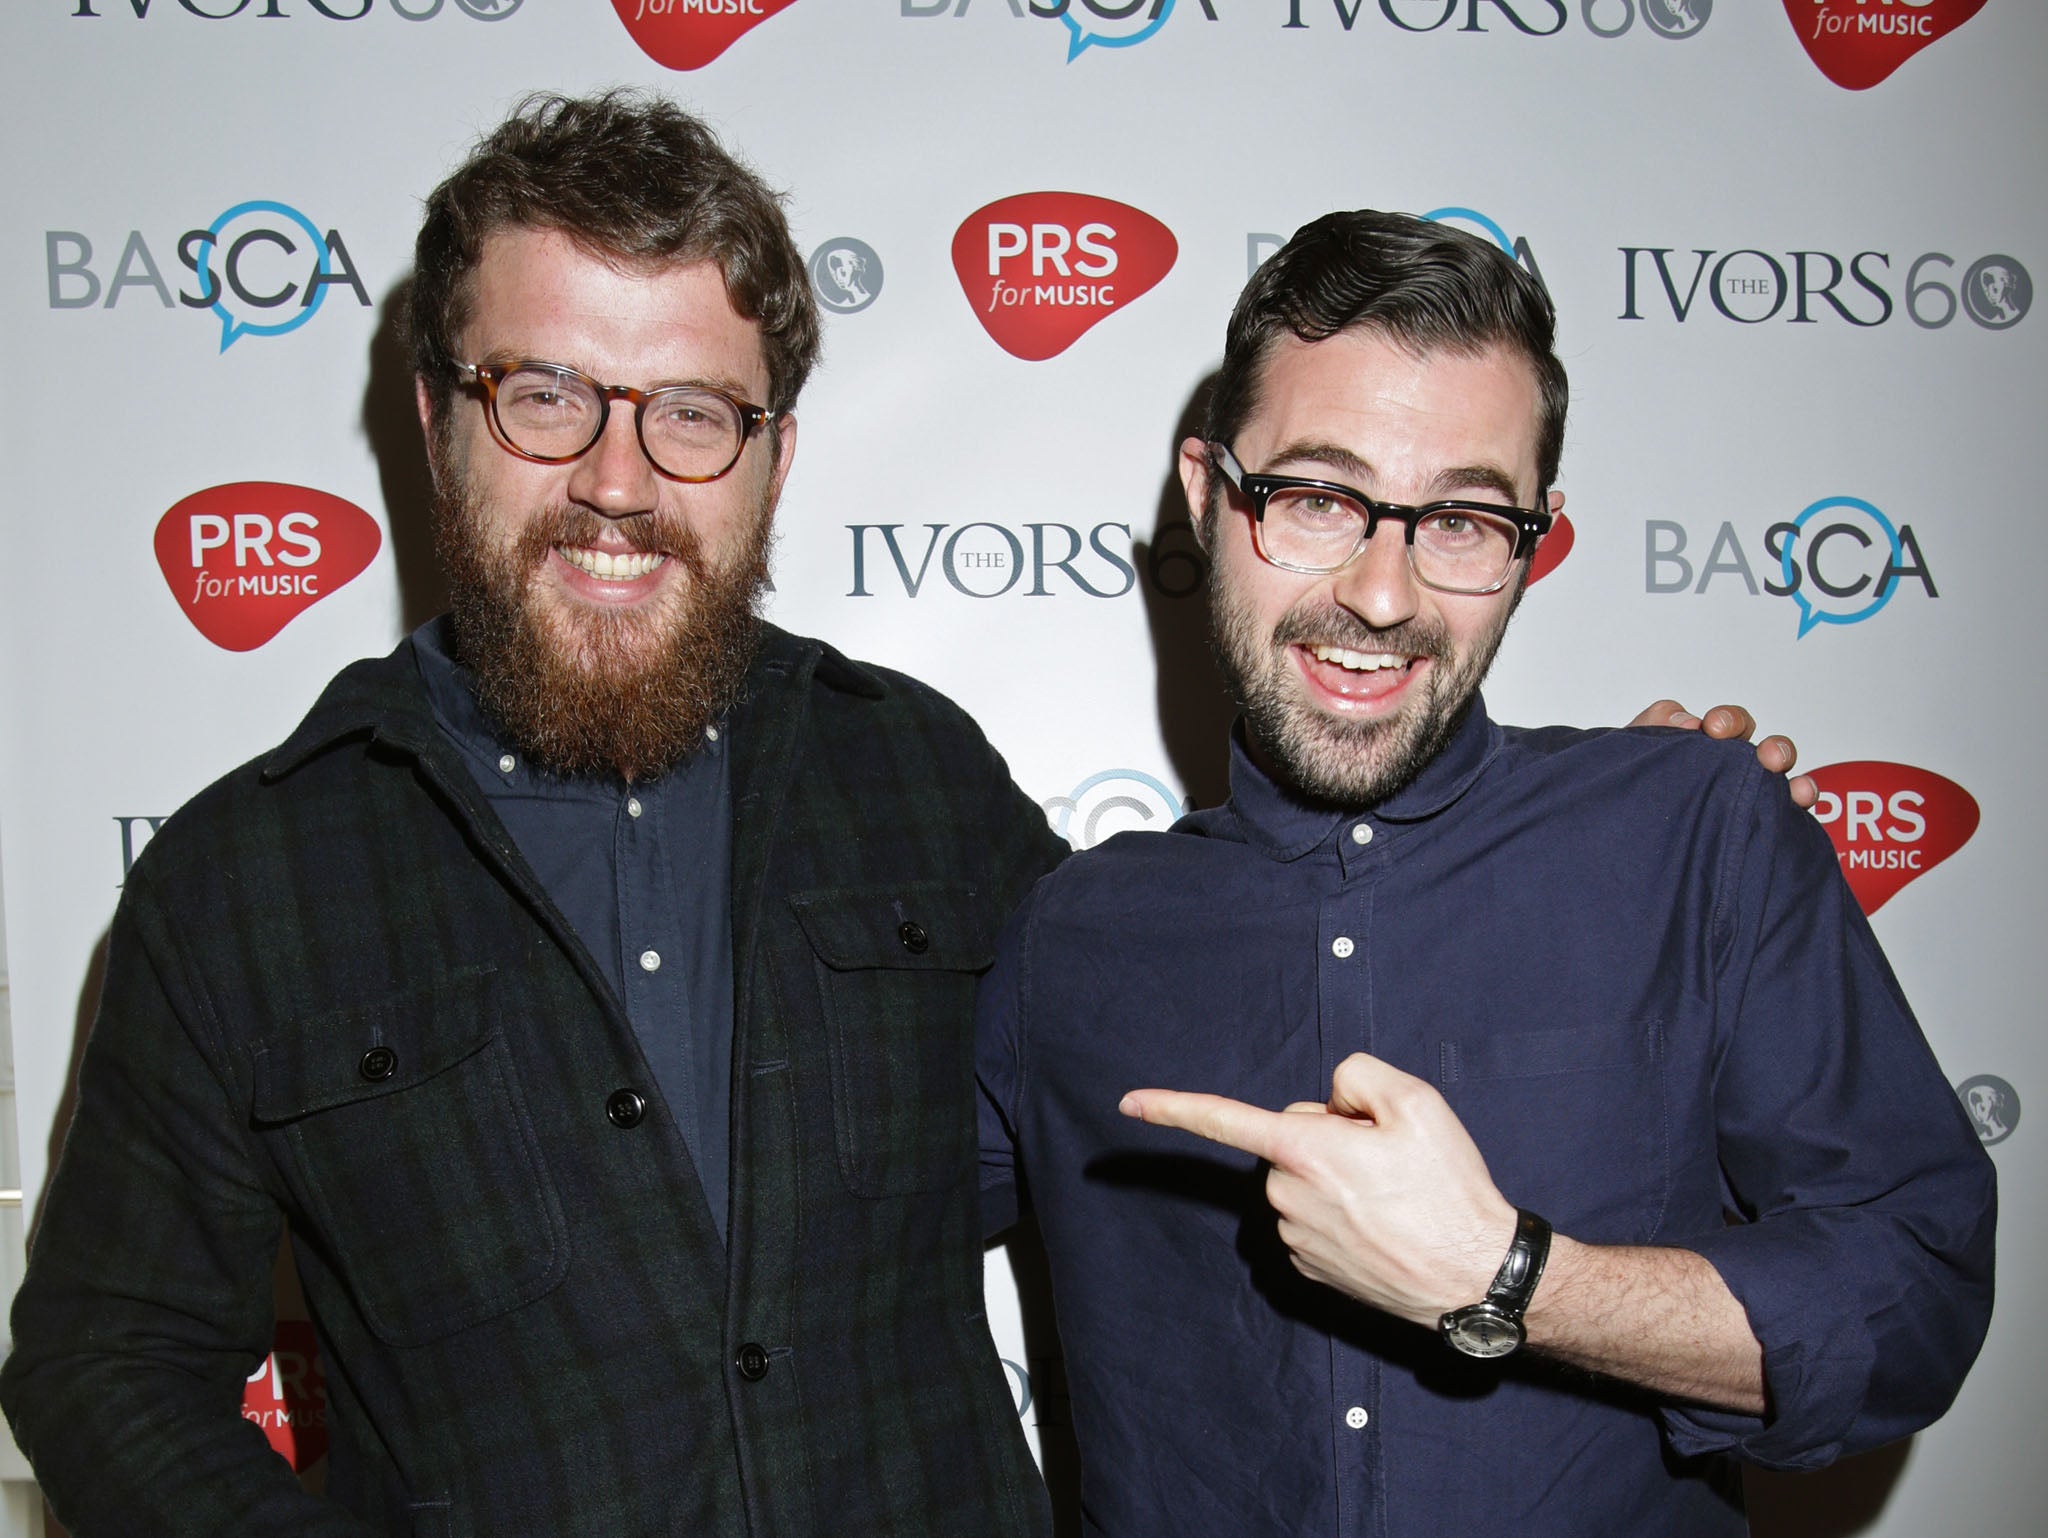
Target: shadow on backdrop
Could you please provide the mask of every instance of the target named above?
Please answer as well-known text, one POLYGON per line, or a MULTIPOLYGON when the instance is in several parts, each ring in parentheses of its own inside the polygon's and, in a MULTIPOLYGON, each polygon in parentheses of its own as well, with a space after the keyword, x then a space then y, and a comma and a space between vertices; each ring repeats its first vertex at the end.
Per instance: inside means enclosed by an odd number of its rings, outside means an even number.
POLYGON ((1218 806, 1228 795, 1228 730, 1237 710, 1224 688, 1209 648, 1208 561, 1195 539, 1177 469, 1177 450, 1184 437, 1198 436, 1215 376, 1211 374, 1196 386, 1165 449, 1165 473, 1149 536, 1133 540, 1133 561, 1143 577, 1137 586, 1144 600, 1155 660, 1155 695, 1161 738, 1170 764, 1187 797, 1198 807, 1218 806))
POLYGON ((1745 1471, 1744 1484, 1752 1538, 1851 1538, 1868 1532, 1878 1523, 1912 1453, 1913 1439, 1908 1438, 1862 1455, 1844 1459, 1826 1469, 1805 1473, 1782 1473, 1751 1468, 1745 1471))
POLYGON ((428 514, 433 490, 415 399, 412 370, 402 322, 412 280, 408 277, 394 286, 379 308, 378 324, 369 345, 367 378, 360 424, 377 466, 398 590, 401 633, 408 633, 447 608, 446 587, 433 546, 428 514))

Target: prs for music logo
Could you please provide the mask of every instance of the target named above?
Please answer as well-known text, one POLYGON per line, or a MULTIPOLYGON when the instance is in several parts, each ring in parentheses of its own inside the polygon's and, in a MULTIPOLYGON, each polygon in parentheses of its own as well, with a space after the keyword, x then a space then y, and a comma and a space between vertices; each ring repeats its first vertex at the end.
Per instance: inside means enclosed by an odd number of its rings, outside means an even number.
POLYGON ((1986 0, 1784 0, 1785 10, 1809 57, 1829 80, 1849 90, 1864 90, 1882 82, 1914 55, 1968 22, 1983 8, 1986 0))
POLYGON ((1881 761, 1854 761, 1825 766, 1811 772, 1820 793, 1812 812, 1835 845, 1843 875, 1867 916, 1873 914, 1905 886, 1959 850, 1972 837, 1980 822, 1979 805, 1963 787, 1940 775, 1915 766, 1881 761))
POLYGON ((156 527, 153 548, 173 598, 203 637, 224 649, 243 653, 265 645, 295 616, 346 584, 366 568, 381 544, 381 531, 367 512, 340 498, 308 487, 247 481, 214 487, 185 498, 166 511, 156 527))
POLYGON ((797 0, 612 0, 613 7, 636 44, 655 62, 671 70, 694 70, 710 64, 752 29, 794 4, 797 0))
POLYGON ((1179 255, 1175 237, 1163 223, 1137 208, 1101 197, 1069 192, 1038 192, 1008 196, 978 209, 959 226, 952 243, 953 266, 977 319, 995 342, 1014 357, 1040 362, 1064 352, 1087 330, 1158 285, 1179 255))

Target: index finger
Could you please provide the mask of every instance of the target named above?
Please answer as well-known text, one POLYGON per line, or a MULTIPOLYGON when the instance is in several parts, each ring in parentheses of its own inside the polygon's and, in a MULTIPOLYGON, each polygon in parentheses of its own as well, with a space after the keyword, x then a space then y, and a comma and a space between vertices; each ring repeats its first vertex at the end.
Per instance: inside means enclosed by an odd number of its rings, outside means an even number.
POLYGON ((1119 1105, 1120 1112, 1150 1124, 1175 1127, 1273 1162, 1281 1141, 1285 1116, 1218 1095, 1155 1089, 1138 1089, 1125 1095, 1119 1105))

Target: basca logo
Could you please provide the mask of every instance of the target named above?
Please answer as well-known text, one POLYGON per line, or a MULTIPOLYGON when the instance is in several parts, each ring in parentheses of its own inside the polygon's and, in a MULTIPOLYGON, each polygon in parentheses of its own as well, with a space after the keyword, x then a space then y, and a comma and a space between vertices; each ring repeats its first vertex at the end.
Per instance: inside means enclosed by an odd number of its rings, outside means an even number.
POLYGON ((1915 581, 1929 600, 1941 597, 1911 524, 1896 525, 1867 499, 1833 495, 1811 503, 1793 519, 1768 525, 1757 544, 1759 557, 1753 566, 1733 522, 1722 522, 1703 558, 1686 553, 1695 548, 1685 525, 1671 520, 1645 521, 1646 593, 1706 595, 1717 579, 1739 582, 1748 594, 1790 599, 1799 610, 1798 639, 1822 624, 1847 625, 1866 621, 1886 607, 1904 582, 1915 581))
MULTIPOLYGON (((1010 14, 1017 19, 1058 20, 1066 32, 1066 62, 1071 63, 1091 48, 1124 49, 1145 42, 1160 31, 1178 8, 1197 8, 1210 23, 1218 20, 1213 0, 1008 0, 1010 14)), ((971 0, 900 0, 900 15, 906 19, 962 18, 968 14, 971 0)))
POLYGON ((669 70, 696 70, 714 61, 750 30, 795 4, 797 0, 612 0, 612 5, 634 41, 648 57, 669 70))
POLYGON ((244 482, 213 487, 179 501, 158 521, 154 541, 156 558, 174 599, 204 637, 225 650, 243 652, 261 647, 302 611, 345 585, 367 567, 381 544, 380 528, 367 512, 342 499, 310 488, 266 482, 244 482))
POLYGON ((2016 258, 2001 254, 1980 258, 1966 269, 1959 293, 1942 280, 1952 274, 1958 260, 1944 252, 1926 252, 1909 263, 1901 287, 1890 254, 1865 249, 1847 259, 1819 250, 1793 250, 1781 256, 1750 247, 1724 251, 1698 247, 1680 257, 1675 248, 1620 247, 1624 260, 1624 309, 1618 319, 1640 321, 1661 308, 1681 325, 1703 312, 1746 326, 1781 318, 1789 324, 1845 323, 1862 329, 1882 325, 1902 312, 1921 329, 1942 330, 1961 312, 1987 330, 2007 330, 2023 319, 2032 301, 2031 275, 2016 258))
POLYGON ((2017 1092, 2010 1083, 1994 1075, 1979 1074, 1957 1086, 1957 1094, 1981 1142, 1988 1147, 2004 1141, 2016 1130, 2021 1114, 2021 1105, 2017 1092))
POLYGON ((118 815, 113 816, 119 832, 122 881, 117 886, 125 885, 125 881, 141 851, 154 836, 167 818, 163 815, 134 814, 118 815))
POLYGON ((979 522, 962 525, 922 524, 920 534, 905 534, 906 525, 847 525, 853 539, 853 586, 847 597, 873 597, 870 579, 886 585, 892 574, 907 598, 917 599, 936 567, 946 586, 962 596, 979 599, 999 598, 1016 591, 1029 574, 1023 597, 1050 597, 1069 590, 1100 599, 1120 598, 1132 591, 1138 578, 1131 557, 1131 530, 1125 523, 1100 523, 1087 530, 1064 523, 1027 523, 1022 535, 1002 524, 979 522))
POLYGON ((1826 829, 1837 852, 1843 874, 1865 915, 1874 915, 1896 892, 1950 857, 1972 837, 1980 821, 1980 809, 1972 796, 1956 783, 1930 771, 1908 765, 1879 761, 1856 761, 1825 766, 1810 772, 1819 792, 1812 814, 1826 829))
POLYGON ((1191 801, 1174 793, 1160 780, 1139 770, 1109 769, 1086 777, 1069 795, 1049 798, 1042 803, 1052 830, 1077 850, 1089 849, 1120 832, 1139 830, 1162 831, 1192 809, 1191 801))
MULTIPOLYGON (((1663 38, 1683 40, 1698 35, 1712 15, 1714 0, 1575 0, 1459 0, 1377 0, 1377 11, 1384 21, 1407 33, 1433 33, 1447 28, 1458 33, 1485 33, 1496 30, 1487 23, 1504 23, 1508 33, 1546 37, 1564 32, 1575 13, 1586 30, 1605 40, 1629 34, 1640 17, 1649 32, 1663 38)), ((1289 0, 1285 29, 1309 27, 1308 17, 1322 13, 1321 0, 1289 0)), ((1367 6, 1367 0, 1329 0, 1332 13, 1344 31, 1350 32, 1367 6)))
POLYGON ((1969 21, 1983 8, 1986 0, 1784 0, 1785 10, 1809 57, 1830 81, 1849 90, 1863 90, 1881 83, 1915 54, 1969 21))
POLYGON ((150 293, 161 308, 210 311, 220 324, 219 350, 223 352, 242 336, 275 337, 294 331, 312 319, 337 285, 352 293, 362 309, 372 304, 338 229, 321 230, 303 214, 288 204, 258 200, 231 206, 204 228, 184 231, 170 246, 185 274, 174 294, 165 266, 138 230, 130 230, 112 267, 96 266, 95 243, 82 231, 45 231, 47 292, 51 310, 115 309, 136 289, 150 293))
POLYGON ((958 228, 952 242, 952 262, 966 297, 983 327, 1001 348, 1022 360, 1041 361, 1065 352, 1086 330, 1155 287, 1176 262, 1178 247, 1167 226, 1137 208, 1104 198, 1069 192, 1036 192, 1007 197, 975 211, 958 228))
POLYGON ((157 14, 179 11, 202 20, 224 21, 246 16, 277 21, 307 15, 342 22, 361 20, 379 11, 413 22, 430 21, 447 9, 480 21, 500 21, 518 11, 525 0, 75 0, 74 16, 93 18, 126 10, 138 20, 150 19, 153 4, 157 14))
POLYGON ((247 1379, 241 1414, 263 1431, 272 1448, 297 1471, 304 1471, 326 1454, 329 1439, 327 1390, 319 1364, 313 1327, 306 1321, 277 1321, 272 1352, 247 1379))
POLYGON ((874 303, 882 288, 884 274, 881 260, 872 247, 854 237, 836 237, 820 245, 810 256, 808 267, 816 297, 831 311, 848 314, 864 310, 874 303))

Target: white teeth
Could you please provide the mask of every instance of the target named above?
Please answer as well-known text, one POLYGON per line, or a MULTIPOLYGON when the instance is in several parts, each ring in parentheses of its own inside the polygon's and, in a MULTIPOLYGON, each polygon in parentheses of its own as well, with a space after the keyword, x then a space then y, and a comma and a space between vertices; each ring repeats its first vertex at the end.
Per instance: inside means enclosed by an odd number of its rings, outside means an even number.
POLYGON ((1368 672, 1391 668, 1403 668, 1413 659, 1400 655, 1362 652, 1324 644, 1318 644, 1311 647, 1312 654, 1319 660, 1338 665, 1348 670, 1368 672))
POLYGON ((639 552, 614 553, 583 547, 557 546, 557 551, 565 561, 588 574, 604 580, 635 580, 649 574, 665 563, 666 556, 639 552))

